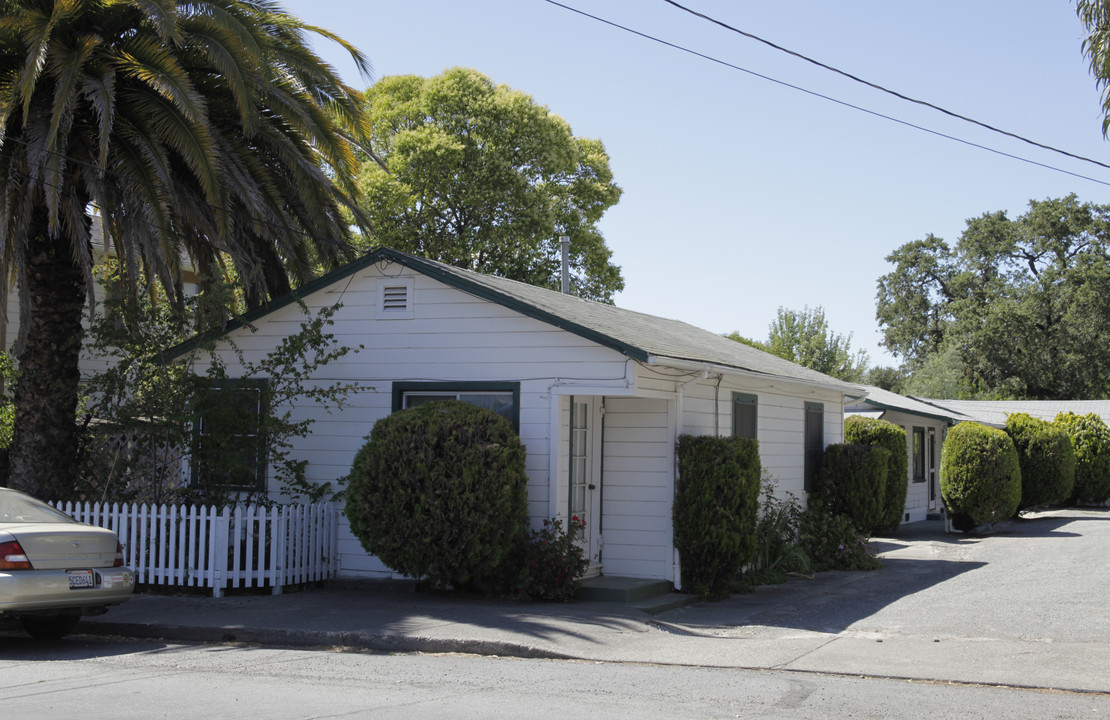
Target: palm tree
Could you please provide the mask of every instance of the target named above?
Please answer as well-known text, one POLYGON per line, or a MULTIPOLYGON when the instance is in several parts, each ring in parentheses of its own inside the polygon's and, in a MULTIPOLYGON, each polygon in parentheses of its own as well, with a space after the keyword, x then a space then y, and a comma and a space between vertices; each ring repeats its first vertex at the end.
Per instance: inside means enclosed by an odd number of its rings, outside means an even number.
POLYGON ((326 31, 303 24, 269 0, 0 0, 0 273, 0 308, 7 288, 19 287, 21 320, 17 344, 16 427, 10 451, 10 485, 47 497, 63 497, 73 482, 77 452, 76 411, 82 312, 92 304, 91 208, 99 209, 113 250, 133 284, 158 281, 171 298, 181 299, 180 270, 184 259, 202 268, 225 267, 241 280, 249 304, 258 304, 309 278, 315 265, 331 266, 350 256, 349 217, 361 218, 354 202, 354 144, 366 135, 359 93, 340 82, 335 71, 309 49, 307 35, 314 32, 344 45, 366 76, 370 67, 361 52, 326 31))

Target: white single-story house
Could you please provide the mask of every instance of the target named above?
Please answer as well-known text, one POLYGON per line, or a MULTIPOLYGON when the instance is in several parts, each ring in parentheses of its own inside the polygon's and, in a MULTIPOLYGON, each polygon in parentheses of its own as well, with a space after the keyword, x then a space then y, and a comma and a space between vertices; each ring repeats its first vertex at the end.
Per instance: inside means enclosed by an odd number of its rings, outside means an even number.
MULTIPOLYGON (((327 413, 311 405, 297 410, 315 419, 310 436, 295 442, 293 458, 307 461, 307 479, 323 483, 345 476, 376 419, 429 399, 458 398, 491 408, 513 421, 527 450, 529 516, 537 526, 545 517, 585 517, 593 574, 680 582, 679 559, 674 548, 671 516, 676 477, 675 444, 679 434, 736 434, 759 439, 762 466, 781 492, 803 497, 826 445, 842 441, 845 398, 862 396, 860 388, 685 323, 639 313, 510 280, 469 271, 386 249, 379 249, 232 323, 228 336, 250 361, 263 357, 304 321, 301 302, 311 311, 341 303, 330 329, 343 345, 365 347, 327 365, 318 380, 358 382, 360 388, 342 409, 327 413)), ((340 576, 350 578, 390 577, 391 570, 369 555, 343 523, 339 536, 340 576)), ((217 348, 233 378, 239 360, 225 342, 217 348)), ((275 498, 279 492, 262 457, 259 479, 275 498)), ((174 349, 179 356, 196 340, 174 349)))
POLYGON ((939 470, 942 445, 948 428, 956 423, 975 419, 957 411, 871 386, 864 386, 866 397, 852 402, 845 407, 845 416, 862 415, 886 420, 902 427, 906 431, 907 475, 908 488, 903 522, 914 522, 927 519, 931 514, 938 514, 943 510, 939 482, 939 470))

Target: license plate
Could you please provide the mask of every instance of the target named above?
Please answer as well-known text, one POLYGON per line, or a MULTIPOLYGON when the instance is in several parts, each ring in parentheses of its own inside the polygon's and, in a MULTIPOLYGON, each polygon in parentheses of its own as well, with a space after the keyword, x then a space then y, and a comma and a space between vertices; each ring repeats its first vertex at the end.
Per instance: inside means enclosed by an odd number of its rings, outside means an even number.
POLYGON ((92 570, 67 570, 69 589, 74 589, 95 588, 95 577, 92 570))

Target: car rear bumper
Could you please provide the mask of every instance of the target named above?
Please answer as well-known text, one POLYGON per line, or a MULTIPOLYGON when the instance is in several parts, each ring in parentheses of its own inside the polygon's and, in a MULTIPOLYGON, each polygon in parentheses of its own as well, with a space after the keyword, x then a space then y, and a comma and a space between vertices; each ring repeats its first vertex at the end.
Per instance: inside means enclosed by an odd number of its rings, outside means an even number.
POLYGON ((92 569, 96 584, 92 587, 70 589, 69 576, 66 570, 34 570, 0 571, 0 616, 11 614, 45 613, 56 610, 62 613, 97 614, 107 606, 122 603, 130 597, 136 583, 133 571, 125 567, 92 569))

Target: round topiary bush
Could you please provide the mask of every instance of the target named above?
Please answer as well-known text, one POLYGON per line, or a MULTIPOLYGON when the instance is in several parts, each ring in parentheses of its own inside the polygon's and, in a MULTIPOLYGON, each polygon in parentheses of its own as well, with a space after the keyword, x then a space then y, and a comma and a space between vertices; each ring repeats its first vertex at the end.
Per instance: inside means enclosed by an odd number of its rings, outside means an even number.
POLYGON ((725 596, 737 580, 741 567, 753 560, 761 475, 761 468, 757 441, 743 438, 681 435, 677 447, 679 471, 673 508, 674 545, 680 551, 683 585, 686 591, 708 597, 725 596))
POLYGON ((825 508, 832 514, 846 516, 859 531, 869 536, 885 527, 884 505, 886 501, 886 488, 889 463, 889 451, 882 447, 862 444, 834 444, 826 447, 823 468, 817 488, 817 494, 825 508))
POLYGON ((1076 461, 1075 480, 1071 498, 1074 502, 1082 504, 1103 504, 1110 498, 1110 429, 1097 414, 1091 413, 1081 416, 1067 411, 1057 415, 1054 423, 1062 427, 1070 436, 1074 448, 1076 461))
POLYGON ((1008 435, 1002 430, 971 422, 958 423, 949 431, 943 446, 940 474, 942 498, 957 528, 966 530, 1012 517, 1017 510, 1021 497, 1021 474, 1017 451, 1008 435))
POLYGON ((364 548, 394 570, 410 576, 427 579, 440 586, 483 588, 498 577, 499 564, 523 543, 527 523, 525 449, 509 421, 488 410, 454 400, 433 402, 397 412, 376 422, 366 443, 355 458, 349 479, 345 513, 364 548))
POLYGON ((846 444, 860 444, 881 447, 889 452, 887 463, 886 490, 882 513, 881 529, 893 530, 898 528, 904 518, 909 481, 908 474, 907 435, 904 428, 888 421, 860 416, 849 416, 844 422, 844 436, 846 444))
POLYGON ((1021 471, 1022 490, 1019 511, 1040 506, 1065 502, 1071 497, 1075 480, 1076 459, 1070 436, 1062 427, 1023 413, 1008 414, 1005 430, 1013 442, 1018 454, 1021 471))

